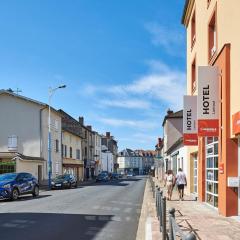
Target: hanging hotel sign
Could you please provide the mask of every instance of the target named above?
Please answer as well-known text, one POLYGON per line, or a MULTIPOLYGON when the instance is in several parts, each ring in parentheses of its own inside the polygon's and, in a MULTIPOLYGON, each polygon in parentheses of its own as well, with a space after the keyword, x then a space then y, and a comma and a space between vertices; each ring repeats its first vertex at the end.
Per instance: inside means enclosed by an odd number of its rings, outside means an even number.
POLYGON ((219 91, 218 68, 213 66, 199 66, 198 69, 198 93, 197 106, 198 128, 198 136, 219 136, 219 91))
POLYGON ((184 105, 183 112, 183 141, 184 145, 190 145, 188 146, 194 145, 198 145, 197 125, 197 96, 184 96, 184 100, 183 101, 184 105))
POLYGON ((235 135, 240 134, 240 112, 235 113, 232 117, 232 126, 233 134, 235 135))

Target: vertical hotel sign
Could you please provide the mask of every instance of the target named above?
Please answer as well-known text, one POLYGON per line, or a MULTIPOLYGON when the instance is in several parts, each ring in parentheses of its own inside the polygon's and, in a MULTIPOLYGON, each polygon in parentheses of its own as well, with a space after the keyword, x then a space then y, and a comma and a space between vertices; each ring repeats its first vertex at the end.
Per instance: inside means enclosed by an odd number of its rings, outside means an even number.
POLYGON ((219 91, 218 68, 213 66, 202 66, 198 68, 198 95, 197 104, 198 126, 198 136, 219 136, 219 91))
POLYGON ((184 96, 184 100, 183 117, 183 141, 184 145, 188 145, 189 146, 194 145, 198 145, 197 125, 197 96, 184 96))

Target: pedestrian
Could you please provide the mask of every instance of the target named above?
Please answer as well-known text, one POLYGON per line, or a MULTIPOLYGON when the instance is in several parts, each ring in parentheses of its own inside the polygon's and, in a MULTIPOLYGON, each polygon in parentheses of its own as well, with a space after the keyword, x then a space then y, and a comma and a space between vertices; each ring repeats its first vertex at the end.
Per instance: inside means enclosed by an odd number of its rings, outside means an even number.
POLYGON ((183 199, 184 193, 184 186, 187 185, 187 181, 185 173, 183 172, 181 168, 180 169, 179 167, 178 172, 175 179, 174 185, 177 184, 178 191, 179 195, 179 200, 185 200, 183 199))
POLYGON ((165 185, 167 188, 167 193, 168 195, 167 200, 171 200, 172 194, 174 183, 174 176, 172 170, 168 170, 165 178, 165 185))

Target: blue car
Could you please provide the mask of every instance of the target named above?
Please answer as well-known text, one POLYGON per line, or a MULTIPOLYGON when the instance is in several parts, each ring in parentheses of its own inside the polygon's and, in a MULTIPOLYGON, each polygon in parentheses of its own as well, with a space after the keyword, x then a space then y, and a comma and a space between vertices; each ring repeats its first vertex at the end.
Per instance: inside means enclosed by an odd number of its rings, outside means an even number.
POLYGON ((6 199, 17 200, 20 195, 31 194, 35 197, 39 195, 39 185, 37 180, 32 174, 23 172, 21 173, 12 173, 0 174, 0 199, 6 199))

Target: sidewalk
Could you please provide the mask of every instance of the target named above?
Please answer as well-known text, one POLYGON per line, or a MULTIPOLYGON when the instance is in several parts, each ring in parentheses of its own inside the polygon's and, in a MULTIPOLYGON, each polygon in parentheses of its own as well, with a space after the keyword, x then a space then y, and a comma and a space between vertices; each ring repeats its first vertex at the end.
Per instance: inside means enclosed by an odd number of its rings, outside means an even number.
MULTIPOLYGON (((167 211, 171 208, 175 208, 176 212, 176 219, 178 224, 183 230, 188 231, 192 230, 199 239, 204 240, 240 240, 240 222, 232 217, 224 217, 218 214, 217 210, 211 207, 204 203, 193 200, 193 198, 189 196, 184 195, 184 201, 179 201, 178 193, 176 189, 174 189, 172 199, 172 201, 167 201, 167 211)), ((155 180, 156 185, 161 186, 160 182, 155 180)), ((162 188, 165 196, 166 196, 166 189, 162 188)))
POLYGON ((139 222, 136 240, 158 240, 162 239, 159 226, 159 222, 157 216, 155 202, 155 198, 153 198, 153 194, 151 188, 149 180, 147 180, 144 195, 142 207, 139 222))

